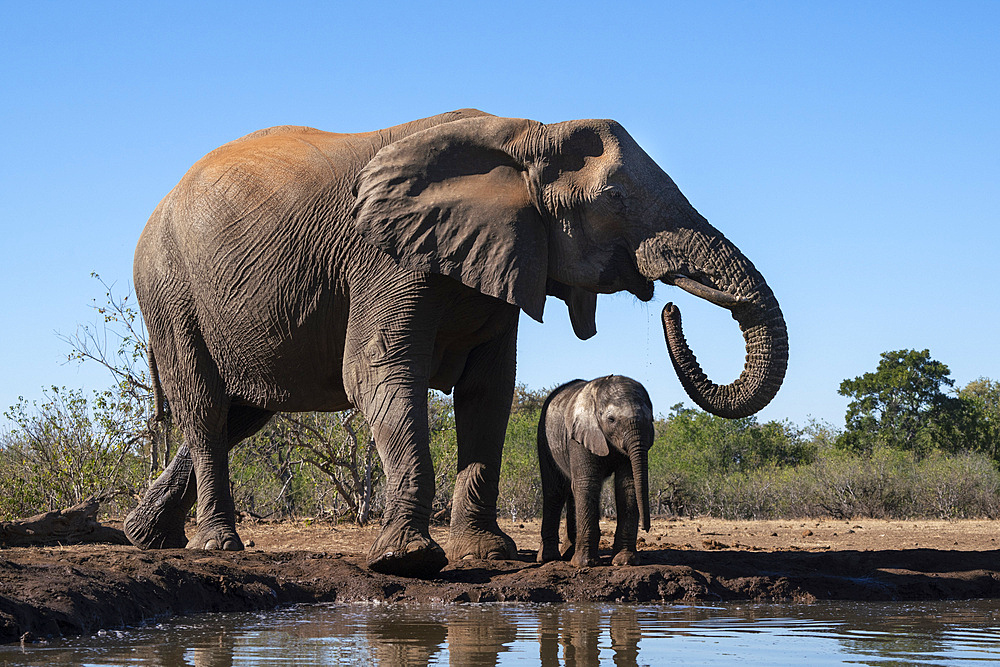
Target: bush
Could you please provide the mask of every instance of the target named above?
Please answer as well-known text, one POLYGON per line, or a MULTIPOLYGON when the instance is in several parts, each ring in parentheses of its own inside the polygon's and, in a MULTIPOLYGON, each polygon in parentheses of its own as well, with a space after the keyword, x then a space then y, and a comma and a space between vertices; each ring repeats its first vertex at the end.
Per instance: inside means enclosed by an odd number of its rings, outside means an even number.
POLYGON ((380 515, 384 504, 380 490, 383 480, 380 463, 367 423, 359 411, 350 410, 339 413, 314 412, 276 415, 265 428, 238 446, 230 455, 231 477, 238 508, 256 512, 253 508, 259 506, 266 516, 325 516, 349 520, 363 524, 380 515))
POLYGON ((457 473, 457 442, 455 428, 454 408, 452 397, 433 391, 428 396, 428 421, 430 433, 430 446, 435 478, 435 494, 432 506, 432 515, 446 516, 450 511, 457 473))
POLYGON ((12 519, 72 506, 92 495, 101 497, 108 511, 119 513, 131 503, 127 499, 145 484, 147 471, 141 457, 141 445, 138 440, 122 437, 132 415, 127 406, 114 401, 111 392, 96 393, 91 404, 82 392, 53 387, 45 393, 46 400, 41 404, 29 404, 23 398, 4 415, 17 426, 4 434, 0 444, 0 516, 12 519))
POLYGON ((770 518, 777 514, 777 502, 782 497, 776 486, 776 467, 769 467, 747 472, 738 471, 727 475, 712 476, 704 481, 700 496, 700 505, 702 513, 721 518, 737 520, 770 518))
POLYGON ((961 452, 954 455, 943 455, 938 453, 921 461, 918 467, 919 483, 914 490, 915 512, 923 516, 933 516, 944 519, 969 518, 997 518, 1000 514, 1000 474, 989 456, 980 452, 961 452))
POLYGON ((813 465, 802 471, 810 489, 811 507, 802 508, 811 515, 824 515, 839 518, 863 517, 882 518, 904 518, 911 512, 915 477, 915 460, 911 453, 885 446, 876 446, 869 453, 857 454, 836 450, 828 451, 813 465))
POLYGON ((965 452, 954 455, 942 453, 919 459, 909 452, 887 447, 878 447, 869 453, 860 455, 831 448, 821 452, 812 464, 795 467, 766 466, 756 470, 711 476, 693 494, 687 504, 691 514, 702 514, 729 519, 768 519, 798 517, 869 518, 913 519, 918 518, 992 518, 1000 515, 1000 476, 989 457, 981 453, 965 452))
POLYGON ((501 470, 498 506, 498 513, 507 515, 514 521, 541 516, 542 497, 537 445, 537 428, 541 412, 539 407, 513 413, 508 423, 505 440, 501 470))
POLYGON ((732 420, 716 417, 705 412, 675 405, 668 418, 656 420, 654 444, 649 454, 650 512, 680 515, 702 513, 745 518, 773 512, 775 475, 785 468, 806 464, 816 457, 818 437, 806 438, 811 429, 820 432, 814 425, 804 430, 785 422, 769 422, 759 425, 754 417, 732 420))

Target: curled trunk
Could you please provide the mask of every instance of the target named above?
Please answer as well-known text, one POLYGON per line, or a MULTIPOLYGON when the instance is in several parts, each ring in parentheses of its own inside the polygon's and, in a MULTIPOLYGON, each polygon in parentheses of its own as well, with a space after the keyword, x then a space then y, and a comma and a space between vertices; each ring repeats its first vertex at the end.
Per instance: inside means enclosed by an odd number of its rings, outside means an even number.
POLYGON ((667 303, 661 313, 666 342, 673 366, 686 392, 699 407, 715 415, 727 418, 742 418, 756 413, 769 403, 780 388, 787 365, 787 335, 783 319, 779 310, 766 321, 740 313, 753 308, 734 309, 734 318, 738 321, 745 340, 747 353, 745 365, 739 377, 730 384, 718 385, 707 377, 687 343, 682 331, 680 311, 673 303, 667 303))
POLYGON ((731 311, 743 334, 746 347, 746 363, 739 377, 730 384, 720 385, 711 381, 700 367, 683 334, 679 309, 672 303, 667 303, 662 312, 664 335, 673 366, 686 392, 699 407, 715 415, 727 418, 738 418, 752 415, 767 405, 780 388, 787 367, 788 349, 786 326, 779 306, 770 288, 753 265, 738 249, 707 223, 699 222, 690 228, 663 233, 641 246, 638 257, 640 271, 651 279, 661 279, 731 311))

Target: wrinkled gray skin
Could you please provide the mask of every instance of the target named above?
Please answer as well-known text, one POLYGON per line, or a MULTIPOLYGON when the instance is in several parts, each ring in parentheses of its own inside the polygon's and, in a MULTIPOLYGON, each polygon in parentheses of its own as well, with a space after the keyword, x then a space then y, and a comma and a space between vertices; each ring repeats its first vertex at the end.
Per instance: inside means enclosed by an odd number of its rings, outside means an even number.
POLYGON ((636 565, 639 561, 636 546, 638 527, 649 530, 647 455, 653 441, 653 412, 650 399, 644 387, 633 379, 612 375, 590 381, 574 380, 554 390, 544 404, 538 430, 538 449, 543 495, 542 537, 536 560, 543 563, 563 558, 580 567, 598 565, 600 499, 603 482, 613 474, 617 515, 612 562, 616 565, 636 565), (559 523, 564 505, 567 511, 567 549, 559 553, 559 523))
POLYGON ((368 419, 387 475, 384 526, 369 553, 369 567, 380 572, 432 576, 451 558, 512 558, 516 545, 496 525, 496 508, 501 451, 513 392, 518 310, 540 321, 547 293, 566 301, 577 336, 593 336, 597 294, 624 290, 649 301, 655 279, 678 284, 729 307, 748 337, 748 366, 739 380, 719 391, 698 370, 674 320, 666 322, 695 400, 727 415, 756 412, 780 386, 787 355, 783 321, 771 291, 750 263, 694 210, 672 182, 615 121, 583 120, 549 125, 461 110, 370 133, 339 134, 288 126, 262 130, 225 145, 199 160, 153 212, 140 238, 134 260, 134 286, 149 332, 150 365, 160 407, 164 394, 186 444, 125 521, 126 534, 138 546, 241 550, 229 485, 228 450, 261 428, 276 411, 332 411, 357 406, 368 419), (434 486, 426 411, 427 388, 454 392, 459 463, 447 555, 428 535, 434 486), (196 500, 198 528, 188 541, 183 519, 196 500))

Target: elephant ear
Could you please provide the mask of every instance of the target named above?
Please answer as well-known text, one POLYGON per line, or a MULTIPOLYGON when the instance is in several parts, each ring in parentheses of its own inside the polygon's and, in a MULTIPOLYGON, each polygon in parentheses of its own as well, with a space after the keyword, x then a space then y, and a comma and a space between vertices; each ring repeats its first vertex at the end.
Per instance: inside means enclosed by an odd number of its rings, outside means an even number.
POLYGON ((610 452, 606 437, 601 429, 597 419, 596 389, 594 383, 588 383, 579 391, 566 415, 566 426, 571 438, 585 447, 589 451, 598 456, 608 456, 610 452))
POLYGON ((567 305, 573 330, 577 337, 582 340, 586 340, 597 334, 596 320, 597 294, 581 288, 566 285, 550 278, 547 282, 547 294, 554 296, 564 301, 567 305))
POLYGON ((355 227, 361 236, 410 270, 447 275, 472 288, 523 309, 532 318, 541 322, 545 302, 548 254, 547 233, 539 211, 534 174, 540 171, 527 159, 526 138, 539 133, 541 125, 534 121, 483 116, 445 123, 423 130, 382 148, 360 173, 356 182, 355 227))

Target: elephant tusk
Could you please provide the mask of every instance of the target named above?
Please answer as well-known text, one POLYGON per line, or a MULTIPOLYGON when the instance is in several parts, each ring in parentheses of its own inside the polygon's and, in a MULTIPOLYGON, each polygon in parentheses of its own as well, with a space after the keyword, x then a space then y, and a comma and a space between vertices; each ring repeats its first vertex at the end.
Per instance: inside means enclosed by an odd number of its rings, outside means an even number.
POLYGON ((732 308, 748 301, 747 299, 730 294, 705 285, 686 276, 680 275, 675 275, 669 279, 672 284, 692 294, 724 308, 732 308))

